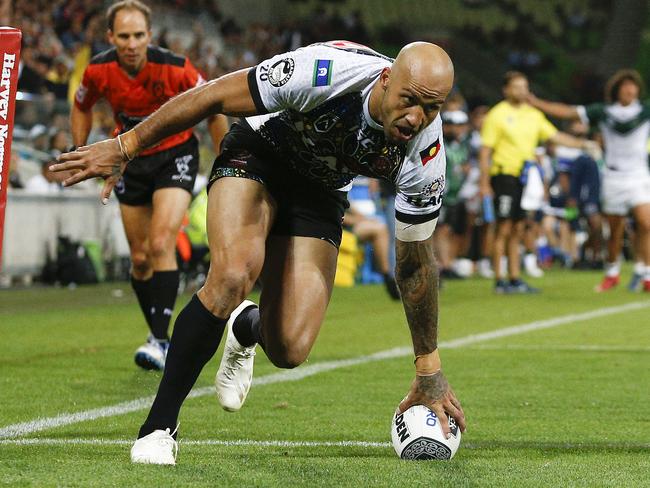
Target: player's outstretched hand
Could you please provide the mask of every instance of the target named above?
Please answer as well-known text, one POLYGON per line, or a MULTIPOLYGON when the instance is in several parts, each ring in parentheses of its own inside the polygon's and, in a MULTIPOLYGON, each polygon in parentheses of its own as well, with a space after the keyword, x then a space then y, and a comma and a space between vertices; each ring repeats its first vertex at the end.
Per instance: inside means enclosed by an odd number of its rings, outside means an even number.
POLYGON ((105 181, 101 194, 102 203, 106 204, 113 188, 117 184, 126 167, 127 162, 123 159, 117 139, 109 139, 86 146, 79 147, 74 151, 61 154, 57 159, 57 163, 49 167, 54 172, 72 171, 73 175, 63 181, 63 186, 70 186, 85 180, 96 177, 102 177, 105 181))
POLYGON ((461 405, 455 394, 446 379, 441 370, 430 376, 416 376, 416 377, 407 396, 400 404, 398 409, 401 414, 412 406, 420 404, 424 405, 434 412, 440 421, 443 433, 447 438, 450 434, 447 414, 451 415, 456 421, 462 432, 465 432, 466 424, 464 413, 461 405))

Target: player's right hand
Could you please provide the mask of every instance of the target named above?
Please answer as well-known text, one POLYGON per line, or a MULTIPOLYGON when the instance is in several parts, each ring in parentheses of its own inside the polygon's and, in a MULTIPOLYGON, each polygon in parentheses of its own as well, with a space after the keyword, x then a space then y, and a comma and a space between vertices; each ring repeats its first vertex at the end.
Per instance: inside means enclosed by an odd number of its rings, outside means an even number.
POLYGON ((72 171, 74 174, 63 181, 63 186, 70 186, 94 177, 102 177, 105 181, 101 194, 102 203, 106 204, 112 190, 119 180, 126 169, 127 162, 123 159, 117 139, 109 139, 86 146, 79 147, 75 151, 61 154, 57 159, 58 163, 50 166, 50 170, 55 172, 72 171))
POLYGON ((462 432, 464 432, 466 428, 465 416, 461 405, 451 387, 448 383, 443 373, 440 370, 434 374, 429 376, 421 376, 417 375, 406 398, 400 404, 398 408, 399 413, 402 413, 412 406, 420 404, 424 405, 434 412, 440 421, 441 426, 444 436, 449 437, 450 431, 447 414, 455 419, 462 432))

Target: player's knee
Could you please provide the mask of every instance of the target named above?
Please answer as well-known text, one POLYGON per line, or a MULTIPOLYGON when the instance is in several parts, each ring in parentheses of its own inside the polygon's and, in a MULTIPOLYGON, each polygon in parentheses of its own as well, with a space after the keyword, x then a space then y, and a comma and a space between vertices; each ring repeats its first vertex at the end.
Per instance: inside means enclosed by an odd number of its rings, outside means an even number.
POLYGON ((209 274, 203 288, 206 297, 209 302, 214 304, 214 309, 210 311, 219 314, 230 313, 236 306, 244 300, 252 288, 254 280, 250 273, 245 270, 235 269, 224 269, 209 274))
POLYGON ((174 252, 175 248, 175 235, 168 231, 162 231, 153 236, 150 241, 150 251, 153 258, 158 258, 163 257, 169 254, 174 252))
POLYGON ((150 268, 150 262, 148 258, 147 253, 143 251, 131 251, 131 260, 133 272, 136 275, 142 275, 147 274, 150 268))

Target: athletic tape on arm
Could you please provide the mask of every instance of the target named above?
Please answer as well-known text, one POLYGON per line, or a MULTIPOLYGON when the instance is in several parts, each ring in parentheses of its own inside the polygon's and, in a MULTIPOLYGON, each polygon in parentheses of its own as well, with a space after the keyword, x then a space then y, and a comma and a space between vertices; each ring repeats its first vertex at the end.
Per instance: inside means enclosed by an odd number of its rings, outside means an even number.
POLYGON ((396 219, 395 222, 395 230, 397 239, 403 242, 408 242, 423 241, 429 238, 433 233, 436 227, 438 219, 436 218, 428 221, 416 224, 411 224, 402 222, 396 219))

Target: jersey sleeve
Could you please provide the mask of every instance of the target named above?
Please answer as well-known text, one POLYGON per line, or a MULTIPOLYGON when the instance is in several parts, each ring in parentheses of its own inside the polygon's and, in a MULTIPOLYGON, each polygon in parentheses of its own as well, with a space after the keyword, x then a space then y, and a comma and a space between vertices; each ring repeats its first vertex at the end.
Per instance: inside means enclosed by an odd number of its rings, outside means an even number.
POLYGON ((81 82, 75 93, 74 102, 76 107, 85 112, 91 109, 96 102, 100 99, 102 95, 100 91, 97 87, 96 78, 98 74, 96 66, 91 64, 86 68, 81 82))
POLYGON ((544 142, 555 135, 559 130, 548 120, 544 114, 540 112, 540 118, 539 137, 540 141, 544 142))
POLYGON ((596 103, 585 106, 576 106, 576 109, 583 123, 594 126, 605 119, 605 104, 601 103, 596 103))
POLYGON ((185 62, 183 69, 183 77, 181 85, 181 91, 185 91, 195 87, 204 84, 206 81, 202 76, 198 70, 194 67, 190 61, 186 57, 185 62))
POLYGON ((431 125, 437 126, 425 132, 419 144, 409 151, 404 162, 396 183, 395 215, 397 226, 409 227, 423 224, 434 225, 440 211, 445 185, 446 157, 441 128, 439 120, 431 125))
POLYGON ((275 56, 260 63, 248 72, 248 84, 257 109, 260 114, 276 112, 286 109, 291 109, 301 112, 309 111, 329 99, 337 97, 346 93, 365 88, 373 77, 378 76, 382 68, 391 64, 373 56, 354 55, 323 45, 313 45, 275 56))
POLYGON ((497 114, 494 110, 490 110, 486 116, 483 123, 481 130, 481 143, 482 145, 493 149, 495 146, 499 137, 500 128, 499 127, 497 114))

